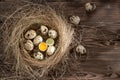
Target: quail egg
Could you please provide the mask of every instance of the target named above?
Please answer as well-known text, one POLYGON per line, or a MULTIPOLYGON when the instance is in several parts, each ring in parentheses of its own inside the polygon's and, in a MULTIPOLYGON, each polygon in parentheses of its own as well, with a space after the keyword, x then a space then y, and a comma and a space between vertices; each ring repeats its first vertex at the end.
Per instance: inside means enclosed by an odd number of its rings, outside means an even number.
POLYGON ((44 59, 44 55, 40 52, 35 52, 37 53, 33 53, 35 54, 33 55, 35 59, 42 60, 44 59))
POLYGON ((88 3, 85 4, 85 8, 87 12, 90 12, 95 10, 96 9, 96 5, 93 3, 88 2, 88 3))
POLYGON ((78 45, 76 48, 76 52, 79 53, 83 54, 86 53, 86 48, 82 45, 78 45))
POLYGON ((25 38, 27 39, 31 39, 35 38, 37 34, 36 35, 36 31, 32 30, 28 30, 25 34, 25 38))
POLYGON ((42 51, 46 51, 48 47, 48 46, 45 42, 41 42, 38 47, 39 47, 39 50, 42 51))
POLYGON ((46 44, 49 45, 54 45, 54 40, 52 38, 48 38, 46 41, 46 44))
POLYGON ((39 35, 35 37, 33 41, 34 45, 36 45, 36 46, 41 42, 43 41, 43 38, 39 35))
POLYGON ((48 28, 46 26, 42 25, 41 26, 40 30, 43 35, 46 35, 48 32, 48 28))
POLYGON ((24 45, 25 49, 29 51, 33 50, 34 46, 32 41, 31 40, 27 40, 25 44, 24 45))
POLYGON ((50 37, 54 39, 57 37, 57 32, 56 31, 51 29, 51 31, 50 29, 48 33, 49 37, 50 37))
POLYGON ((70 18, 70 22, 76 25, 80 23, 80 17, 78 16, 71 16, 70 18))
POLYGON ((54 46, 49 46, 46 52, 48 56, 49 54, 49 56, 52 55, 53 55, 56 49, 54 46))

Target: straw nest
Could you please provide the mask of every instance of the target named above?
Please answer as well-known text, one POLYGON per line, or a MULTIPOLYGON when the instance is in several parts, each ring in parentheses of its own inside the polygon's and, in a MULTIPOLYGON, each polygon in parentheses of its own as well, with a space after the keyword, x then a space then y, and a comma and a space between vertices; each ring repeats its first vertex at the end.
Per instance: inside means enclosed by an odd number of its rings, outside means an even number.
POLYGON ((70 43, 71 43, 73 35, 73 29, 71 29, 71 27, 67 22, 61 15, 56 13, 54 10, 49 7, 48 7, 41 5, 25 5, 14 12, 14 13, 9 16, 3 25, 2 29, 3 29, 4 34, 3 39, 4 39, 5 53, 6 53, 5 56, 9 61, 11 56, 13 57, 14 55, 13 61, 16 63, 12 66, 15 66, 17 74, 27 73, 33 75, 31 76, 36 76, 37 74, 40 78, 41 77, 57 64, 62 60, 64 60, 64 57, 66 57, 68 53, 70 43), (41 61, 37 60, 30 56, 29 52, 25 50, 24 45, 25 38, 24 35, 27 30, 32 29, 37 30, 40 25, 44 25, 48 26, 48 27, 56 30, 58 34, 57 43, 57 49, 54 54, 46 59, 41 61))

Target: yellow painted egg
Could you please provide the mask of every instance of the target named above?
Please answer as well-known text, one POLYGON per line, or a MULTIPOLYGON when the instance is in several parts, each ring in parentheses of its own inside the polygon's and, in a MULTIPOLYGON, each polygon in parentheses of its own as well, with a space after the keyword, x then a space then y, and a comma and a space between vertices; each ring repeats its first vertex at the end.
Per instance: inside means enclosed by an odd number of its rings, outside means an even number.
POLYGON ((39 60, 43 60, 44 59, 44 55, 40 52, 37 52, 33 54, 34 58, 39 60))
POLYGON ((25 38, 27 39, 31 39, 35 38, 37 34, 36 35, 36 31, 32 30, 28 30, 25 34, 25 38))
POLYGON ((33 41, 34 45, 36 45, 36 46, 41 42, 43 41, 43 38, 39 35, 35 37, 33 41))
POLYGON ((25 44, 24 45, 25 49, 29 51, 33 50, 34 46, 32 41, 31 40, 27 40, 25 44))
POLYGON ((41 42, 39 45, 39 50, 42 51, 46 51, 48 47, 48 46, 45 42, 41 42))

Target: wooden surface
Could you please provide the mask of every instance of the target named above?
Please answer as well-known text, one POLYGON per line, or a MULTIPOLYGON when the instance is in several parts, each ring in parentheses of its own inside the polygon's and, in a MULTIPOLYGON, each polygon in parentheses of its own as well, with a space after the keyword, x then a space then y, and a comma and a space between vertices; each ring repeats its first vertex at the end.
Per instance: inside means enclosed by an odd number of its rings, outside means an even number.
MULTIPOLYGON (((83 25, 91 27, 103 27, 107 30, 113 33, 116 33, 117 30, 120 29, 120 0, 79 0, 66 1, 60 0, 55 2, 54 0, 53 2, 49 0, 50 2, 46 3, 48 4, 52 7, 56 9, 59 9, 60 12, 61 10, 66 17, 67 18, 71 15, 76 15, 80 16, 81 20, 80 25, 83 25), (86 13, 85 8, 84 10, 84 5, 86 2, 90 2, 90 1, 95 3, 97 7, 96 11, 88 16, 86 13)), ((114 80, 112 79, 119 80, 120 75, 118 77, 118 74, 116 77, 116 73, 119 74, 120 74, 120 49, 119 43, 119 41, 117 46, 106 46, 102 47, 94 45, 95 46, 89 47, 88 48, 89 54, 86 62, 79 62, 79 65, 76 67, 80 69, 76 72, 81 71, 87 72, 94 75, 94 74, 98 74, 103 76, 107 74, 111 74, 110 76, 108 75, 109 79, 108 80, 114 80)), ((30 2, 25 1, 13 0, 1 0, 0 5, 0 25, 2 25, 2 24, 6 18, 7 17, 19 7, 30 2)), ((73 80, 73 79, 77 80, 77 79, 73 77, 70 77, 66 80, 73 80)), ((112 36, 108 34, 107 37, 112 36)), ((2 52, 1 51, 0 56, 2 56, 2 52)), ((32 2, 35 2, 35 4, 37 0, 36 0, 32 2)), ((98 80, 99 79, 94 79, 94 80, 98 80)), ((74 73, 76 71, 75 69, 74 73)), ((109 39, 111 39, 110 37, 109 39)), ((92 43, 94 43, 93 41, 92 43)), ((106 80, 108 79, 104 79, 106 80)), ((79 28, 78 29, 79 31, 79 28)))

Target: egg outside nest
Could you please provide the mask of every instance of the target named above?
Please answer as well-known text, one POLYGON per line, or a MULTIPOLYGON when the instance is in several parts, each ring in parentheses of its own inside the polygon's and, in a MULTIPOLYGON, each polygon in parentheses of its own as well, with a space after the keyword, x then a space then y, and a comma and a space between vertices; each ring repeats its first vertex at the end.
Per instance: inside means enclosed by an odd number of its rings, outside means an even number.
POLYGON ((78 45, 75 50, 76 50, 77 53, 82 54, 86 54, 87 50, 86 52, 86 48, 82 45, 78 45))
POLYGON ((87 13, 91 13, 96 10, 96 6, 95 3, 89 2, 88 1, 85 5, 85 9, 87 13))
POLYGON ((70 16, 70 18, 69 18, 71 23, 75 25, 78 25, 80 22, 80 17, 78 16, 72 15, 74 16, 70 16))

